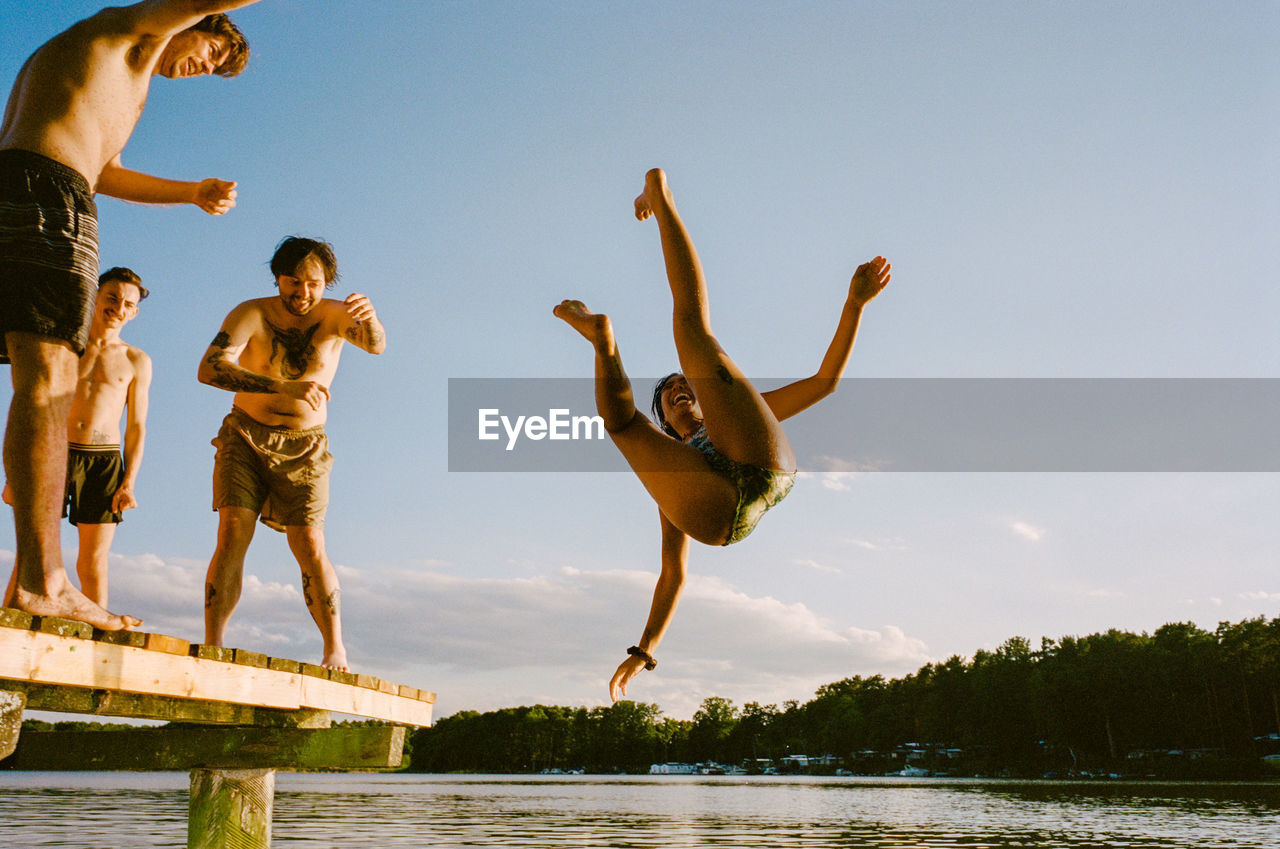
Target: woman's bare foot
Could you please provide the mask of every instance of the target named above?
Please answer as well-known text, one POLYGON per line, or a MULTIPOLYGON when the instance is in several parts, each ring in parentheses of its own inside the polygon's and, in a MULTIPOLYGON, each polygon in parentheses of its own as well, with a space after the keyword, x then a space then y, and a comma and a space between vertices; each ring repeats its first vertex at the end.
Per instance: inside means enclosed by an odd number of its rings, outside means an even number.
POLYGON ((62 588, 49 595, 39 595, 25 589, 20 585, 14 588, 12 603, 16 608, 35 615, 69 619, 84 622, 105 631, 129 630, 142 624, 142 620, 132 616, 112 614, 86 597, 72 585, 65 583, 62 588))
POLYGON ((668 206, 672 205, 672 199, 665 174, 661 169, 655 168, 646 173, 644 191, 635 199, 635 214, 637 219, 642 221, 648 219, 659 205, 668 206))
POLYGON ((591 313, 581 301, 566 299, 553 309, 553 314, 567 323, 593 344, 596 350, 607 355, 613 353, 615 346, 611 323, 607 315, 591 313))

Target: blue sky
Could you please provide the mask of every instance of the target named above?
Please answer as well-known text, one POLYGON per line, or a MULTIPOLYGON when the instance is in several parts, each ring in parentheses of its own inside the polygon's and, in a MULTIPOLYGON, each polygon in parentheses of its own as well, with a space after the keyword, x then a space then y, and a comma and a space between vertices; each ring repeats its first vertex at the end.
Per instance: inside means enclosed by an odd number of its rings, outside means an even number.
MULTIPOLYGON (((549 313, 566 296, 612 314, 626 368, 636 378, 665 375, 676 363, 656 232, 630 215, 645 169, 664 166, 707 270, 716 333, 743 369, 765 387, 812 372, 827 346, 853 267, 879 253, 894 263, 892 287, 867 310, 849 377, 1280 377, 1273 240, 1280 218, 1279 5, 1272 3, 458 3, 267 0, 234 14, 254 52, 239 79, 157 80, 124 162, 162 176, 239 180, 239 206, 224 218, 100 199, 103 266, 131 265, 154 292, 124 336, 153 356, 156 378, 139 502, 115 537, 111 606, 147 617, 148 628, 199 640, 201 587, 217 524, 210 507, 211 439, 231 397, 194 381, 198 359, 232 305, 274 291, 266 263, 280 237, 301 232, 334 242, 344 276, 334 294, 367 293, 387 327, 388 351, 379 358, 347 350, 332 390, 329 430, 336 461, 327 542, 344 581, 346 642, 356 669, 440 692, 439 714, 525 703, 603 704, 608 677, 642 627, 659 555, 656 508, 629 474, 472 474, 447 472, 447 379, 466 377, 589 377, 590 348, 549 313)), ((693 548, 689 591, 661 652, 661 669, 636 681, 631 695, 687 717, 708 694, 765 703, 808 698, 817 685, 854 674, 898 674, 1020 634, 1032 638, 1277 614, 1280 480, 1268 474, 837 474, 809 473, 748 541, 727 549, 693 548)), ((320 642, 301 601, 296 568, 281 537, 262 527, 249 554, 245 597, 231 625, 233 643, 283 656, 316 660, 320 642)), ((0 0, 0 79, 7 86, 30 51, 98 4, 0 0)), ((0 563, 12 560, 11 517, 0 521, 0 563)))

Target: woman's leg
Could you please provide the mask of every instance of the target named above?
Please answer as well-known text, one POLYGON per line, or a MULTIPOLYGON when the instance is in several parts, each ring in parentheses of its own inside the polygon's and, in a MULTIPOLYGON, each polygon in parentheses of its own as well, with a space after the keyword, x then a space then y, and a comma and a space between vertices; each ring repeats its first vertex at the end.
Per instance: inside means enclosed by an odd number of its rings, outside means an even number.
POLYGON ((722 544, 727 537, 736 512, 738 495, 734 485, 710 469, 699 451, 664 434, 635 407, 632 389, 621 363, 608 316, 590 313, 580 301, 565 300, 553 312, 591 342, 595 351, 595 387, 597 408, 612 439, 663 513, 678 528, 698 541, 710 544, 722 544))
POLYGON ((708 296, 702 270, 695 248, 677 212, 663 172, 656 168, 646 174, 644 190, 635 202, 636 217, 642 221, 653 216, 658 226, 673 303, 673 333, 681 368, 700 404, 708 437, 722 454, 739 462, 788 471, 795 469, 794 456, 783 430, 765 401, 719 344, 710 327, 708 296))

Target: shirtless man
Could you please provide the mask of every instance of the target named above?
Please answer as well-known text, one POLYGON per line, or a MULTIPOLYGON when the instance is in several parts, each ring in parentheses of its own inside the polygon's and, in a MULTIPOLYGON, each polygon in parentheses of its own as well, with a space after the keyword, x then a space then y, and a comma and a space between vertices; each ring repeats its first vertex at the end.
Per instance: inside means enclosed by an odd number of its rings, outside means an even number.
POLYGON ((213 478, 214 508, 219 514, 217 545, 207 573, 205 615, 207 645, 223 646, 226 627, 240 595, 245 553, 255 531, 255 518, 284 534, 299 565, 305 602, 323 637, 323 666, 341 670, 349 668, 341 632, 338 578, 326 553, 323 526, 332 461, 323 427, 333 380, 345 340, 374 355, 385 350, 385 332, 368 297, 355 293, 340 301, 321 296, 338 281, 337 261, 329 243, 291 236, 279 244, 270 264, 279 295, 247 301, 232 309, 201 361, 197 378, 203 383, 234 392, 233 407, 212 444, 217 448, 213 478))
POLYGON ((248 5, 256 0, 149 0, 126 7, 104 9, 49 40, 29 58, 17 76, 0 125, 0 362, 10 362, 14 389, 4 441, 4 464, 13 493, 16 546, 14 605, 31 613, 77 619, 110 631, 141 624, 136 618, 113 615, 84 596, 67 580, 61 558, 59 508, 64 492, 67 455, 66 424, 77 377, 76 360, 85 347, 98 270, 95 192, 141 203, 191 203, 216 216, 234 206, 235 183, 209 179, 196 183, 161 179, 124 168, 119 157, 143 109, 153 74, 176 78, 215 73, 228 77, 241 72, 249 57, 245 39, 221 12, 248 5))
POLYGON ((78 528, 79 544, 76 567, 82 593, 105 609, 108 596, 107 576, 109 548, 123 511, 136 508, 135 486, 144 449, 148 397, 152 370, 148 355, 120 339, 121 329, 137 314, 140 301, 148 295, 137 274, 126 268, 113 268, 101 275, 88 341, 79 362, 78 377, 67 428, 69 444, 66 516, 78 528), (121 459, 121 416, 127 413, 121 459))

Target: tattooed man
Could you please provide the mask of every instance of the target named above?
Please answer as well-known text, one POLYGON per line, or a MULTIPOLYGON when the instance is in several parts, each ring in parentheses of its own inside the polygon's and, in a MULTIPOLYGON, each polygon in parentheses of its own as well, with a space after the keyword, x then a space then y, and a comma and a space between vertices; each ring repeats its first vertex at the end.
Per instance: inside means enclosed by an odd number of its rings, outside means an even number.
POLYGON ((337 261, 328 242, 289 236, 278 247, 270 263, 279 295, 247 301, 232 309, 200 362, 199 381, 234 393, 233 406, 212 444, 217 448, 213 476, 214 508, 219 514, 217 545, 207 573, 205 610, 206 644, 223 646, 226 627, 240 595, 244 558, 259 517, 265 525, 284 532, 300 567, 304 600, 324 639, 323 666, 341 670, 349 668, 341 632, 338 578, 326 553, 323 526, 332 461, 324 429, 331 385, 345 340, 374 355, 385 350, 385 332, 368 297, 355 293, 340 301, 321 297, 338 279, 337 261))

